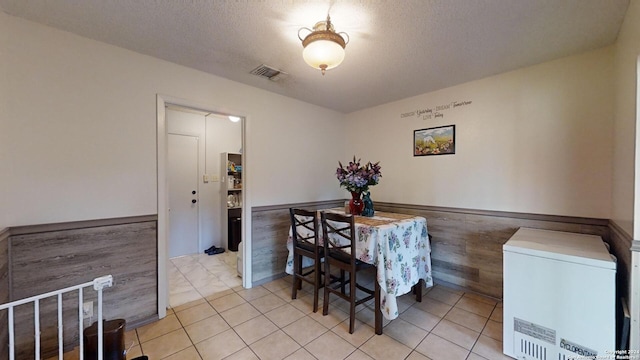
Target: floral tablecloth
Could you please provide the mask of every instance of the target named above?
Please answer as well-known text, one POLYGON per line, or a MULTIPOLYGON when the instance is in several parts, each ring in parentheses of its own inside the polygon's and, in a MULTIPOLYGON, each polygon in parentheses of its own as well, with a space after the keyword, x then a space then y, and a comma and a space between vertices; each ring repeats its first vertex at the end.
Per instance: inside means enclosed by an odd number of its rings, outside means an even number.
MULTIPOLYGON (((397 297, 409 292, 413 285, 417 284, 420 279, 424 280, 427 287, 433 286, 430 254, 431 250, 428 238, 426 219, 418 216, 381 212, 376 212, 376 216, 371 218, 356 216, 355 223, 357 235, 356 254, 359 260, 376 265, 377 269, 377 279, 381 289, 381 307, 384 317, 390 320, 395 319, 398 315, 397 297)), ((289 255, 286 267, 286 272, 291 275, 293 271, 293 257, 290 237, 287 243, 289 255)), ((332 209, 324 211, 328 211, 345 214, 343 210, 332 209)), ((303 262, 303 267, 313 263, 310 258, 308 263, 303 262)))

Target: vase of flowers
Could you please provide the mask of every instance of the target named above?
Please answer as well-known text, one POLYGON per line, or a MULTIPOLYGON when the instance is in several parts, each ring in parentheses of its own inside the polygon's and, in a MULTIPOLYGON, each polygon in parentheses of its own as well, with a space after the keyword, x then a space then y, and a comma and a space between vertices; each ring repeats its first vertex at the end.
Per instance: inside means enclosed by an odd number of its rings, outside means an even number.
POLYGON ((340 161, 336 172, 336 176, 340 183, 340 186, 345 188, 351 193, 352 197, 349 204, 350 210, 353 215, 361 215, 364 205, 361 198, 363 192, 368 191, 369 187, 378 184, 381 174, 381 168, 379 162, 373 163, 369 162, 362 166, 360 164, 360 159, 356 160, 355 155, 352 161, 345 167, 340 161))

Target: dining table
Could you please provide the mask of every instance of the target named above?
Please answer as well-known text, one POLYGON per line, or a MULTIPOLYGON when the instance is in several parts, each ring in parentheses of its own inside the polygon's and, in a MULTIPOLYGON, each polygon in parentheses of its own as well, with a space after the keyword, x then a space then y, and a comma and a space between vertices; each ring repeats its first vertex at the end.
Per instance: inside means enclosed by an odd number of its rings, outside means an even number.
MULTIPOLYGON (((414 215, 377 211, 373 217, 354 216, 357 259, 375 266, 377 283, 381 290, 380 305, 381 312, 376 311, 375 318, 375 326, 376 334, 382 334, 382 316, 391 321, 399 316, 397 297, 412 291, 414 285, 420 285, 417 294, 421 294, 421 290, 423 283, 427 287, 433 286, 430 255, 431 251, 427 227, 427 220, 423 217, 414 215)), ((293 261, 292 232, 289 228, 289 238, 287 242, 289 253, 285 271, 289 274, 293 274, 293 261)), ((336 213, 344 215, 345 211, 341 208, 330 208, 322 211, 336 213)), ((313 264, 313 259, 304 258, 303 266, 309 266, 313 264)))

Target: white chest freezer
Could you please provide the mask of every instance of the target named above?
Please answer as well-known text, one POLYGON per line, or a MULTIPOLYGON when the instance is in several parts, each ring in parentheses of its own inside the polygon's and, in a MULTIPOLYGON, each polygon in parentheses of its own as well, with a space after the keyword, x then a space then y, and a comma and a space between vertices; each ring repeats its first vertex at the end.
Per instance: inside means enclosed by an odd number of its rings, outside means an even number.
POLYGON ((521 228, 503 245, 504 295, 503 334, 503 353, 516 359, 563 360, 582 357, 591 358, 610 356, 615 349, 615 284, 616 262, 599 236, 526 228, 521 228))

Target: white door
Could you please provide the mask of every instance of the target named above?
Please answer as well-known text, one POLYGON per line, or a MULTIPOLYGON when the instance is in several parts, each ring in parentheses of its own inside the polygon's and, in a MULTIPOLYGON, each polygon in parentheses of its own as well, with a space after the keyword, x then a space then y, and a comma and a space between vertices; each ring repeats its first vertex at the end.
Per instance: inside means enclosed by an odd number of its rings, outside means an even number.
POLYGON ((199 253, 198 209, 199 205, 198 194, 198 137, 184 135, 168 134, 168 177, 169 199, 169 258, 178 256, 199 253))

